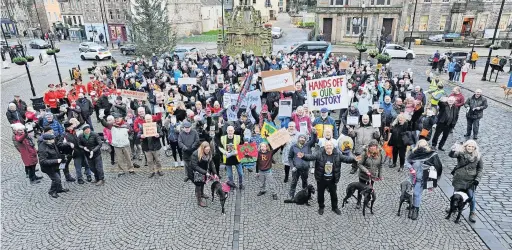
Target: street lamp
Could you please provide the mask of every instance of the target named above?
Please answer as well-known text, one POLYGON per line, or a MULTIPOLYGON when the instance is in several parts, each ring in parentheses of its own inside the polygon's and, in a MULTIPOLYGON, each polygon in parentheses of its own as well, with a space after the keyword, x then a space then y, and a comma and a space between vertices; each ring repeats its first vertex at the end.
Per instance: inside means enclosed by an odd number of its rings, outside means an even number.
POLYGON ((222 46, 224 50, 225 42, 225 35, 224 18, 224 0, 220 0, 221 2, 222 14, 221 12, 222 18, 222 32, 223 44, 222 46))
POLYGON ((505 0, 502 0, 502 1, 496 24, 493 36, 491 45, 489 48, 489 52, 486 63, 482 78, 481 80, 485 82, 487 78, 486 77, 490 63, 490 61, 492 54, 492 49, 495 42, 495 40, 499 26, 500 21, 502 14, 504 6, 505 0))
MULTIPOLYGON (((97 0, 99 1, 101 14, 103 26, 104 31, 105 35, 104 34, 105 38, 106 46, 108 49, 108 37, 109 35, 106 30, 105 25, 106 11, 104 7, 105 7, 105 3, 101 0, 97 0)), ((113 47, 114 49, 113 45, 114 46, 112 42, 112 49, 113 47)))
MULTIPOLYGON (((60 84, 62 84, 63 83, 62 78, 61 76, 59 67, 57 59, 57 53, 53 54, 56 66, 59 79, 60 84)), ((55 50, 53 39, 50 38, 49 40, 51 44, 52 50, 55 50)))
MULTIPOLYGON (((364 32, 363 28, 364 22, 363 18, 365 6, 365 3, 363 2, 361 7, 362 7, 361 17, 358 22, 355 17, 353 20, 353 22, 357 22, 359 23, 360 33, 359 43, 362 45, 363 45, 364 39, 364 32)), ((362 56, 362 52, 360 49, 359 54, 359 67, 361 67, 362 56)))
POLYGON ((415 15, 416 15, 417 4, 418 0, 415 0, 415 3, 413 15, 412 24, 409 40, 408 49, 411 49, 412 36, 414 28, 415 15))

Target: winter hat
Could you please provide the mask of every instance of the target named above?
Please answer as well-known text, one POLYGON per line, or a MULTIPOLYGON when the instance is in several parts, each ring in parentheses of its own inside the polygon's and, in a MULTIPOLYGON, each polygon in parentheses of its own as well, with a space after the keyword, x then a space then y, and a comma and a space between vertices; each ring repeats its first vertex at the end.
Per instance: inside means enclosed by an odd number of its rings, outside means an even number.
POLYGON ((118 96, 117 95, 116 100, 121 100, 121 102, 123 98, 121 97, 123 96, 118 96))
POLYGON ((52 134, 43 134, 42 138, 44 139, 42 140, 54 140, 55 138, 56 137, 52 134))
POLYGON ((45 133, 49 131, 53 130, 52 127, 48 126, 43 129, 43 133, 45 133))
POLYGON ((373 139, 369 142, 368 147, 374 146, 378 146, 378 141, 374 139, 373 139))
POLYGON ((74 124, 68 121, 67 121, 63 124, 64 128, 68 128, 74 125, 74 124))
POLYGON ((302 133, 298 135, 298 139, 305 138, 303 139, 307 139, 307 136, 304 134, 302 133))
POLYGON ((85 130, 91 127, 87 124, 85 124, 84 126, 83 124, 82 130, 85 130))
POLYGON ((321 108, 320 112, 321 110, 321 113, 326 113, 330 111, 328 109, 324 107, 325 108, 321 108))
POLYGON ((183 127, 186 128, 190 128, 192 125, 190 122, 186 121, 183 123, 183 127))

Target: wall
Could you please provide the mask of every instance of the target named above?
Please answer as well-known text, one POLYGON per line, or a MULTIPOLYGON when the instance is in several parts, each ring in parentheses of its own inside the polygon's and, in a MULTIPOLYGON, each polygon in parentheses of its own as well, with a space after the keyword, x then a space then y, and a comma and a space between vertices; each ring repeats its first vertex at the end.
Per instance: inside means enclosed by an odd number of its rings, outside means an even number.
POLYGON ((203 32, 205 32, 213 30, 217 30, 222 28, 222 6, 220 5, 210 5, 208 6, 202 6, 201 9, 202 31, 203 32))
POLYGON ((50 26, 54 23, 58 21, 62 21, 60 8, 59 4, 57 0, 45 0, 44 2, 45 12, 46 10, 46 15, 48 19, 50 26))
MULTIPOLYGON (((270 4, 270 7, 266 7, 267 0, 248 0, 249 2, 255 9, 260 11, 263 23, 264 22, 268 22, 270 19, 270 11, 272 10, 274 14, 274 18, 275 16, 276 18, 279 11, 279 0, 269 0, 270 4)), ((234 0, 234 5, 236 6, 240 5, 240 1, 238 0, 234 0)), ((242 0, 242 4, 244 1, 246 0, 242 0)), ((285 3, 284 6, 286 5, 285 3)))
POLYGON ((169 21, 174 27, 177 33, 178 37, 188 36, 191 34, 202 34, 201 6, 200 0, 168 0, 168 9, 169 21))

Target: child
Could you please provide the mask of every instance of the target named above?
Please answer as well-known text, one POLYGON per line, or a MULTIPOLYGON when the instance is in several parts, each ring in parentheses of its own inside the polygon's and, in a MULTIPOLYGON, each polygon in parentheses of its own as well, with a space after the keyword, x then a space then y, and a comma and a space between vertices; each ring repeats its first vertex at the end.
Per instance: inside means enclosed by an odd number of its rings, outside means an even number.
POLYGON ((257 175, 256 175, 259 179, 261 183, 260 192, 256 195, 259 196, 266 194, 266 187, 268 183, 268 185, 273 199, 276 200, 278 199, 276 191, 276 184, 274 179, 272 175, 272 160, 273 154, 278 150, 270 151, 266 142, 262 142, 259 146, 260 147, 256 164, 256 171, 257 175))

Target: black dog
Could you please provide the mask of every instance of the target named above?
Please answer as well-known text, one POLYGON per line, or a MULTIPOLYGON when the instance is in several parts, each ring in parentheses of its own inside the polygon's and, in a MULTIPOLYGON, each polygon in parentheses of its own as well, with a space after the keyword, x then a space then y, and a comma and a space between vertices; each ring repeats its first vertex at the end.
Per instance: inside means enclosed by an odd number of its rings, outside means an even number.
POLYGON ((410 193, 412 189, 412 184, 407 180, 405 181, 404 181, 400 184, 400 188, 401 192, 399 206, 397 214, 398 217, 399 215, 400 217, 402 204, 405 202, 408 203, 407 210, 409 210, 408 214, 408 218, 410 218, 412 213, 413 197, 414 196, 410 193))
POLYGON ((368 185, 358 182, 353 182, 348 185, 346 189, 346 195, 342 203, 342 209, 347 202, 348 204, 348 199, 351 197, 358 198, 353 195, 354 194, 356 190, 363 196, 363 216, 365 216, 365 212, 366 208, 369 202, 370 204, 370 213, 373 214, 373 206, 376 199, 376 195, 373 189, 373 188, 368 185))
POLYGON ((228 192, 224 192, 222 183, 218 181, 214 181, 211 186, 212 198, 212 203, 214 200, 214 196, 216 193, 219 198, 221 204, 222 210, 222 214, 225 214, 225 210, 224 208, 225 202, 228 196, 228 192))
POLYGON ((310 206, 309 201, 310 199, 311 201, 312 196, 315 192, 315 187, 314 189, 313 185, 309 184, 306 188, 300 191, 291 199, 284 200, 284 203, 294 203, 298 205, 304 205, 310 206))
POLYGON ((450 201, 450 208, 448 212, 448 214, 445 219, 450 219, 452 213, 458 211, 457 217, 456 218, 455 223, 459 223, 461 215, 462 212, 465 206, 470 200, 471 199, 467 197, 465 201, 463 196, 457 192, 456 192, 451 196, 450 201))

